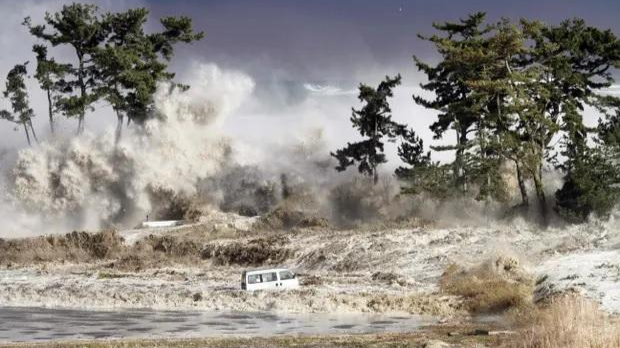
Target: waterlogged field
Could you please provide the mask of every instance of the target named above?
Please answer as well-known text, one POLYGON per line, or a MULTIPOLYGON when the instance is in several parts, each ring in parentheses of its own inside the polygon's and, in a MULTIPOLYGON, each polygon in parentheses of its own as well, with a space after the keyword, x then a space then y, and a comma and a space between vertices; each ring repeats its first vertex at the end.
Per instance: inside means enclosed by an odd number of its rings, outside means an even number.
POLYGON ((31 322, 31 328, 3 325, 2 341, 112 337, 164 338, 240 334, 272 335, 289 333, 328 334, 387 332, 405 332, 416 330, 420 324, 442 323, 459 327, 497 325, 504 331, 514 319, 500 318, 496 314, 514 312, 536 313, 533 302, 543 303, 565 293, 578 293, 599 304, 604 313, 620 314, 620 278, 618 272, 620 233, 613 222, 541 230, 532 225, 517 221, 485 227, 467 226, 441 227, 421 222, 407 226, 341 230, 323 226, 300 228, 280 232, 257 228, 260 221, 231 214, 220 214, 193 225, 168 229, 114 231, 7 240, 0 242, 0 305, 15 314, 33 312, 32 319, 55 308, 78 309, 78 317, 103 318, 103 323, 88 330, 63 322, 60 315, 53 330, 45 333, 45 320, 31 322), (241 270, 270 265, 286 266, 296 271, 302 284, 300 290, 247 292, 239 290, 241 270), (155 325, 148 315, 165 316, 176 311, 183 320, 176 324, 155 325), (266 316, 291 324, 273 327, 249 313, 271 313, 266 316), (142 313, 134 324, 120 326, 119 313, 142 313), (231 312, 242 313, 241 325, 224 314, 231 312), (416 315, 423 315, 432 321, 416 321, 416 315), (492 318, 485 324, 477 321, 473 318, 492 318), (97 314, 88 310, 106 310, 109 314, 97 314), (249 327, 269 327, 266 331, 249 327))
MULTIPOLYGON (((613 248, 620 243, 620 234, 611 222, 541 231, 528 224, 497 225, 490 227, 449 227, 423 226, 395 229, 332 230, 328 228, 302 228, 287 232, 264 232, 233 227, 215 227, 210 222, 183 228, 138 232, 106 232, 97 237, 78 236, 6 241, 1 244, 0 306, 54 306, 101 309, 121 308, 192 309, 238 311, 270 311, 288 313, 376 313, 395 312, 449 316, 461 313, 467 309, 459 298, 439 290, 441 276, 450 264, 465 269, 483 264, 482 273, 531 284, 539 298, 573 288, 598 301, 610 312, 619 312, 618 288, 618 250, 613 248), (296 271, 303 286, 296 291, 247 293, 240 290, 240 275, 243 269, 270 265, 286 266, 296 271)), ((230 215, 229 220, 246 219, 230 215)))

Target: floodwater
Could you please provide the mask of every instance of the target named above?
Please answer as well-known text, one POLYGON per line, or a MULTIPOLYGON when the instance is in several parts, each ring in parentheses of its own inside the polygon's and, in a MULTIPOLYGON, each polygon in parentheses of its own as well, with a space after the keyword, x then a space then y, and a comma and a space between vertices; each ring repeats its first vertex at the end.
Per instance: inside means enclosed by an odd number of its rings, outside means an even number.
POLYGON ((20 307, 0 307, 0 342, 10 342, 112 338, 176 338, 230 336, 269 336, 287 334, 341 334, 387 332, 407 332, 435 322, 434 318, 426 316, 414 316, 358 314, 285 314, 238 312, 165 311, 145 310, 97 311, 20 307))

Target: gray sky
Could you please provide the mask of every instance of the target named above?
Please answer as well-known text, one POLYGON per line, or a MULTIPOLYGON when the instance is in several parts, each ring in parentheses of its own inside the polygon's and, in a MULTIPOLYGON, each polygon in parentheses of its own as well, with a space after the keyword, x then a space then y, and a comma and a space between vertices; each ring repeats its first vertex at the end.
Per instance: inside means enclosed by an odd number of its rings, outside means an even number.
POLYGON ((256 77, 268 78, 348 80, 369 68, 379 70, 389 66, 403 72, 414 69, 410 59, 413 54, 431 59, 435 56, 431 46, 415 37, 420 33, 432 33, 432 22, 453 21, 477 11, 486 11, 490 20, 506 17, 516 19, 523 17, 557 23, 566 18, 581 17, 591 24, 618 32, 620 24, 620 1, 608 0, 579 1, 575 0, 558 0, 554 1, 536 0, 505 1, 501 0, 420 0, 416 1, 390 0, 253 0, 208 0, 204 1, 147 1, 154 15, 179 14, 190 14, 199 28, 204 29, 207 35, 204 42, 190 49, 194 52, 222 64, 245 68, 256 77))

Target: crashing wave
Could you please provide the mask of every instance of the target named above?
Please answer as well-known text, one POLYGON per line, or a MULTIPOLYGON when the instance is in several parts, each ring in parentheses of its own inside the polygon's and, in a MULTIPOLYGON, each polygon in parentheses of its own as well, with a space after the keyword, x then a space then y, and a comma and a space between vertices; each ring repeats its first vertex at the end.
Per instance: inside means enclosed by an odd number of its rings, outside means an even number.
MULTIPOLYGON (((207 64, 196 67, 190 91, 182 92, 166 84, 160 85, 155 95, 155 107, 159 117, 150 120, 142 127, 129 128, 115 146, 114 130, 108 129, 100 134, 88 134, 19 151, 12 171, 11 190, 12 204, 0 203, 0 216, 14 215, 16 205, 28 213, 23 215, 40 221, 40 228, 49 227, 56 220, 66 228, 99 228, 103 225, 112 223, 131 224, 176 199, 195 195, 197 182, 218 172, 230 158, 230 141, 222 135, 218 127, 222 120, 237 108, 252 92, 255 83, 250 77, 238 72, 222 70, 214 65, 207 64)), ((24 223, 15 223, 15 228, 5 228, 0 235, 10 235, 13 231, 24 228, 24 223)), ((38 234, 52 231, 38 231, 38 234)))

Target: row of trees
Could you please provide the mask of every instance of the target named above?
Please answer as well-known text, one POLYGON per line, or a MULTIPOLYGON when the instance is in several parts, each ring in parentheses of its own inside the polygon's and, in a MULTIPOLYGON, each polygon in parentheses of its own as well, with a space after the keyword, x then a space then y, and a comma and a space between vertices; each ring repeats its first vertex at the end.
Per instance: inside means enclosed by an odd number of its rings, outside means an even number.
POLYGON ((353 110, 352 122, 366 140, 348 145, 332 154, 339 162, 338 171, 357 163, 360 172, 376 178, 376 166, 386 162, 381 139, 400 142, 398 153, 406 166, 396 169, 396 175, 408 184, 402 189, 406 193, 425 192, 443 198, 456 195, 473 195, 478 199, 506 200, 510 195, 501 173, 507 166, 514 169, 522 207, 530 204, 530 185, 545 220, 547 215, 548 199, 542 173, 550 167, 564 173, 563 186, 555 194, 555 209, 566 218, 581 221, 594 212, 605 216, 620 199, 619 137, 620 133, 620 98, 604 91, 614 83, 613 73, 620 69, 620 40, 610 31, 589 26, 581 19, 566 20, 557 26, 523 19, 516 24, 504 19, 496 23, 485 23, 485 13, 476 13, 463 20, 433 25, 439 33, 429 37, 419 36, 435 46, 442 60, 433 66, 414 57, 417 68, 426 75, 428 82, 421 84, 422 89, 433 92, 434 99, 413 95, 415 103, 438 112, 437 118, 430 128, 437 140, 454 134, 454 146, 431 146, 432 151, 454 151, 453 163, 434 163, 415 132, 391 121, 388 100, 401 77, 387 79, 376 89, 361 84, 359 98, 366 104, 360 111, 353 110), (599 125, 587 126, 583 118, 585 111, 599 114, 599 125))
MULTIPOLYGON (((96 5, 73 3, 52 14, 47 13, 42 24, 34 24, 28 16, 22 23, 33 36, 43 42, 32 47, 37 61, 34 76, 47 97, 50 132, 55 133, 54 121, 58 115, 77 119, 77 134, 84 132, 86 113, 93 110, 96 102, 105 101, 111 106, 117 117, 117 141, 120 137, 124 120, 140 124, 152 114, 153 95, 159 82, 173 80, 174 74, 168 71, 168 65, 174 53, 174 45, 180 42, 189 43, 203 38, 203 32, 193 32, 191 19, 187 17, 165 17, 160 20, 163 31, 148 34, 144 29, 150 11, 143 8, 133 9, 117 13, 100 13, 96 5), (49 56, 48 47, 68 47, 75 58, 70 62, 61 62, 49 56)), ((16 65, 8 74, 4 96, 10 99, 12 111, 1 111, 0 117, 23 127, 29 144, 32 138, 36 139, 32 122, 33 112, 29 105, 25 82, 28 62, 16 65)), ((189 87, 177 85, 182 88, 189 87)))

